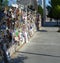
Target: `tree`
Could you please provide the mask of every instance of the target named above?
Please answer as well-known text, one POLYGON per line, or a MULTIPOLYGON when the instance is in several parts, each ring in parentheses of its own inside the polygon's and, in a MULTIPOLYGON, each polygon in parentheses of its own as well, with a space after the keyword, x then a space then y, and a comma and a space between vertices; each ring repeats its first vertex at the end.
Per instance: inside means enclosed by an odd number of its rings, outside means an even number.
POLYGON ((47 6, 48 12, 48 17, 55 19, 57 21, 57 25, 59 28, 58 32, 59 31, 60 33, 60 25, 58 25, 58 24, 60 20, 60 0, 51 0, 49 1, 50 5, 47 6), (59 20, 59 21, 58 22, 58 20, 59 20))
POLYGON ((3 0, 0 0, 0 12, 2 8, 2 4, 3 0))
POLYGON ((0 0, 0 12, 4 6, 4 9, 7 5, 8 7, 8 0, 0 0))
POLYGON ((41 15, 42 18, 43 15, 43 10, 41 6, 39 4, 38 7, 38 13, 42 14, 41 15))
POLYGON ((3 6, 8 6, 8 0, 4 0, 3 2, 3 6))
POLYGON ((57 26, 58 24, 58 20, 60 20, 60 0, 52 0, 48 3, 50 3, 50 6, 47 6, 48 12, 48 17, 53 18, 57 20, 57 26))

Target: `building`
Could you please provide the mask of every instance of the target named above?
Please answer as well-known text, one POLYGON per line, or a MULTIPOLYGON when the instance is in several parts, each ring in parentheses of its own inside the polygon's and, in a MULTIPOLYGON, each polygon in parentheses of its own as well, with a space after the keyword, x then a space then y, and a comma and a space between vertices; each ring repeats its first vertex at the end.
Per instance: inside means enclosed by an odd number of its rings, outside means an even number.
POLYGON ((44 8, 44 4, 45 0, 37 0, 37 4, 42 6, 42 8, 44 8))
POLYGON ((40 5, 42 5, 42 0, 37 0, 37 4, 40 5))
POLYGON ((32 5, 36 10, 37 8, 37 1, 35 0, 17 0, 17 4, 20 4, 26 6, 32 5))
POLYGON ((34 7, 37 11, 38 7, 37 4, 37 0, 32 0, 32 1, 34 5, 34 7))

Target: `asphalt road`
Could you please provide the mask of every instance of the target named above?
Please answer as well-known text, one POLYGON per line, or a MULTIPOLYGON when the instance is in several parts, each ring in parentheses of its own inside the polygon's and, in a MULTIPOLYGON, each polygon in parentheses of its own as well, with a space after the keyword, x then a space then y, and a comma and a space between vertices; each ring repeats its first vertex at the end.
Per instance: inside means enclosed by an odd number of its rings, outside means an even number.
POLYGON ((60 33, 56 32, 58 29, 59 28, 53 28, 55 27, 50 28, 52 27, 49 28, 45 27, 46 28, 41 28, 41 31, 36 32, 36 33, 32 39, 31 39, 29 43, 25 44, 18 52, 17 50, 15 54, 14 54, 12 59, 13 63, 60 63, 60 33))

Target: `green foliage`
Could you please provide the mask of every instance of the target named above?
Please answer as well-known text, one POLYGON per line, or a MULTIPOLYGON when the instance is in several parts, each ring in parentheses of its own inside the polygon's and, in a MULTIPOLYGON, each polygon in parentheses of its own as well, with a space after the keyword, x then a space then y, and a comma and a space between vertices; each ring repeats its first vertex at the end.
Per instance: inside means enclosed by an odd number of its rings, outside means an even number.
POLYGON ((40 15, 43 16, 43 10, 41 6, 39 4, 38 7, 38 13, 42 14, 40 15))
POLYGON ((4 6, 7 6, 8 4, 8 0, 5 0, 3 3, 4 6))
POLYGON ((53 12, 55 13, 52 14, 55 19, 60 19, 60 6, 58 5, 54 7, 53 12))
POLYGON ((2 8, 8 6, 8 0, 0 0, 0 10, 2 10, 2 8))
POLYGON ((0 11, 2 8, 2 0, 0 0, 0 11))
POLYGON ((50 6, 47 6, 48 12, 48 17, 56 19, 60 19, 60 0, 51 0, 50 2, 50 6))

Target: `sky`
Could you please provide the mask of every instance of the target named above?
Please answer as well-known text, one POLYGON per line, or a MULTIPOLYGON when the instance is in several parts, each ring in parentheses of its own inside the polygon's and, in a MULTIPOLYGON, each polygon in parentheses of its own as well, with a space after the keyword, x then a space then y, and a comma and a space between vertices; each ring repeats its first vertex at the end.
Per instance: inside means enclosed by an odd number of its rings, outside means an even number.
POLYGON ((7 0, 9 1, 8 4, 10 7, 12 4, 16 4, 16 2, 18 0, 7 0))
POLYGON ((44 0, 46 1, 46 5, 49 5, 49 0, 44 0))

